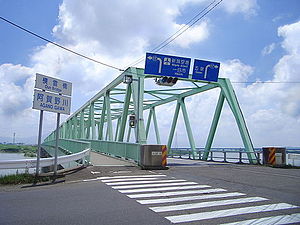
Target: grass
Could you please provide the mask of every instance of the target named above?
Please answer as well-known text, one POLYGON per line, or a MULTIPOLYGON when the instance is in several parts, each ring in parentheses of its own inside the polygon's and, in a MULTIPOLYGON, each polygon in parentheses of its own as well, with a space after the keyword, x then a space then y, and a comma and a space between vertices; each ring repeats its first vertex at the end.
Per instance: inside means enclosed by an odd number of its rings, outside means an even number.
POLYGON ((27 157, 36 157, 36 154, 37 146, 29 145, 12 145, 0 144, 0 152, 7 153, 24 153, 24 156, 27 157))
POLYGON ((25 173, 23 174, 18 174, 2 176, 0 178, 0 184, 5 185, 11 185, 24 184, 42 182, 49 181, 50 179, 51 178, 47 176, 45 177, 36 177, 36 176, 32 174, 25 173))

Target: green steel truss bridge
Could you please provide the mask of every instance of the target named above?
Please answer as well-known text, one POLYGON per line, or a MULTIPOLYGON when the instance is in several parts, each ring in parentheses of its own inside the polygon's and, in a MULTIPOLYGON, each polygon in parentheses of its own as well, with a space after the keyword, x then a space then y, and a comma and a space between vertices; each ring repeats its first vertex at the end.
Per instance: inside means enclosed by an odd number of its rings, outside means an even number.
MULTIPOLYGON (((75 112, 64 122, 60 125, 59 134, 59 147, 72 153, 72 149, 77 149, 79 144, 90 143, 91 149, 97 151, 139 162, 139 153, 141 145, 147 144, 147 140, 151 123, 153 123, 156 137, 157 144, 166 144, 170 154, 171 148, 179 113, 181 109, 193 158, 195 158, 197 153, 193 134, 184 98, 194 95, 209 91, 213 89, 220 89, 220 93, 214 114, 209 133, 205 146, 205 152, 200 158, 207 161, 222 110, 224 101, 226 100, 235 119, 250 163, 257 163, 257 160, 248 130, 236 96, 232 86, 230 80, 226 78, 219 78, 217 82, 208 82, 195 80, 188 78, 178 78, 178 81, 187 86, 182 88, 175 88, 155 85, 152 79, 161 78, 161 76, 145 74, 144 69, 132 67, 130 67, 111 82, 75 112), (172 102, 176 102, 176 106, 167 141, 161 140, 158 125, 155 108, 172 102), (129 126, 128 119, 131 115, 135 115, 134 127, 129 126), (147 121, 144 119, 144 112, 149 110, 147 121), (124 83, 124 78, 131 78, 131 82, 124 83), (136 141, 130 142, 131 138, 136 141)), ((54 130, 44 141, 43 146, 54 146, 56 133, 54 130)))

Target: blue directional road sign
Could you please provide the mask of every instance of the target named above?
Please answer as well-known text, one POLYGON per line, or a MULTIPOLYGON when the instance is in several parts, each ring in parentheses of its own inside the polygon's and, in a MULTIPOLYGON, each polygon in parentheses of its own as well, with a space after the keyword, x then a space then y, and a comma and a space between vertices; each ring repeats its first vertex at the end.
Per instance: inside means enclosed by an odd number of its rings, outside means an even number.
POLYGON ((191 59, 190 58, 186 58, 173 56, 165 55, 150 53, 146 53, 145 74, 151 74, 164 76, 177 77, 184 78, 188 78, 190 66, 191 59))
POLYGON ((200 60, 195 59, 194 61, 194 65, 193 70, 192 79, 200 80, 217 82, 218 81, 218 77, 220 65, 220 63, 216 62, 200 60))

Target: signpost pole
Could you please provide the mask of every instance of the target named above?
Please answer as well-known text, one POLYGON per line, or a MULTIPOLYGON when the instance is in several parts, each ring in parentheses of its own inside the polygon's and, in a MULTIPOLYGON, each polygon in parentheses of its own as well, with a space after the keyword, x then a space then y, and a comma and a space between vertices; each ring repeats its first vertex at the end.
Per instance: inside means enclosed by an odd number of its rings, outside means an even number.
POLYGON ((55 150, 54 166, 54 176, 56 176, 57 172, 57 163, 58 151, 58 147, 59 133, 59 129, 60 117, 60 113, 57 113, 57 118, 56 131, 56 135, 55 150))
POLYGON ((40 117, 39 124, 38 139, 37 157, 36 166, 36 176, 40 175, 39 174, 40 161, 41 149, 41 141, 42 131, 43 115, 43 110, 40 110, 40 117))
POLYGON ((136 131, 137 129, 136 143, 139 143, 140 141, 139 133, 140 127, 139 128, 140 118, 140 78, 139 76, 137 80, 138 82, 138 87, 137 102, 137 118, 136 131))

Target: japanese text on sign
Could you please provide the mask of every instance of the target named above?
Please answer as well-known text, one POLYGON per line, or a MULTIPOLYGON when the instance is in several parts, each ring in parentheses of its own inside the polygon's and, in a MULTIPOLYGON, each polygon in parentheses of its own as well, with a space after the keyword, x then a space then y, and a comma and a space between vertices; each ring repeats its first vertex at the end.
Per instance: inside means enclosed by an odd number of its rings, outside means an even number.
POLYGON ((63 96, 51 93, 38 90, 34 90, 34 94, 33 109, 43 110, 53 112, 64 114, 70 114, 71 98, 66 96, 63 96))
POLYGON ((191 60, 190 58, 186 58, 173 56, 156 54, 150 53, 146 53, 146 57, 145 72, 147 74, 151 74, 158 75, 175 77, 188 78, 190 66, 190 62, 191 60))
POLYGON ((194 64, 192 79, 217 82, 219 73, 220 63, 216 62, 201 60, 195 59, 194 64))
POLYGON ((57 79, 40 74, 37 73, 36 76, 35 88, 38 88, 47 91, 58 93, 65 95, 71 96, 72 90, 72 83, 58 79, 57 79))

